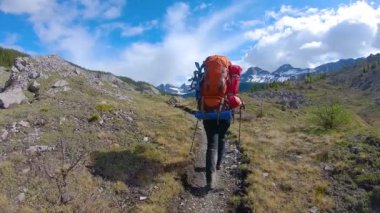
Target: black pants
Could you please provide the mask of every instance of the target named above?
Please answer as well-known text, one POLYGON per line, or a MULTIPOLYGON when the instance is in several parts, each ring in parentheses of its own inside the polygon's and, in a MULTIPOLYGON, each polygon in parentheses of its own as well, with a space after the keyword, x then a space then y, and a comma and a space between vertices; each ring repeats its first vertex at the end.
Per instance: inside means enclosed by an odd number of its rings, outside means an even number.
POLYGON ((219 165, 219 166, 223 163, 223 159, 225 154, 225 149, 226 133, 230 125, 230 120, 219 120, 219 125, 217 120, 204 120, 203 123, 206 133, 207 137, 207 141, 206 164, 206 180, 209 185, 212 181, 212 175, 216 170, 216 166, 219 165))

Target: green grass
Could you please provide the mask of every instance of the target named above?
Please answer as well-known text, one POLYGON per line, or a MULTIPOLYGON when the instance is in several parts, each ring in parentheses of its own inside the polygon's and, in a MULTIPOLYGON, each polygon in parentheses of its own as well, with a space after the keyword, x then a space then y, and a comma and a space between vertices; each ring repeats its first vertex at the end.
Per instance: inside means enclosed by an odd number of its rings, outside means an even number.
POLYGON ((95 122, 100 120, 100 115, 96 113, 94 114, 90 117, 88 118, 88 122, 95 122))
POLYGON ((96 107, 97 110, 101 112, 110 112, 114 110, 114 106, 110 104, 104 103, 100 104, 99 103, 96 107))

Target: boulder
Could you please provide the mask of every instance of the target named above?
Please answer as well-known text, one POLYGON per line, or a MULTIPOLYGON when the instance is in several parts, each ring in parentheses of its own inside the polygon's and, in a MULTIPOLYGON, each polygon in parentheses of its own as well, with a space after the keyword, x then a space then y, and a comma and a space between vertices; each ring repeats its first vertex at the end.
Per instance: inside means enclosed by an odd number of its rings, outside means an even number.
POLYGON ((33 93, 34 93, 38 92, 40 88, 40 84, 36 81, 34 81, 29 85, 28 90, 33 93))
POLYGON ((59 80, 55 82, 52 87, 55 88, 59 88, 63 87, 68 86, 68 82, 64 80, 59 80))
POLYGON ((2 129, 0 133, 0 141, 5 141, 7 138, 9 133, 8 132, 6 129, 2 129))
POLYGON ((24 193, 20 193, 16 198, 18 202, 24 202, 24 201, 26 197, 25 193, 23 192, 24 193))
POLYGON ((18 122, 18 125, 25 128, 31 127, 30 126, 29 122, 21 120, 21 121, 18 122))
POLYGON ((39 77, 40 77, 40 73, 37 72, 33 70, 32 72, 31 70, 28 76, 30 79, 35 79, 39 77))
POLYGON ((10 87, 5 91, 1 93, 0 94, 0 108, 1 108, 5 109, 10 107, 12 105, 17 105, 27 100, 27 98, 20 87, 10 87))

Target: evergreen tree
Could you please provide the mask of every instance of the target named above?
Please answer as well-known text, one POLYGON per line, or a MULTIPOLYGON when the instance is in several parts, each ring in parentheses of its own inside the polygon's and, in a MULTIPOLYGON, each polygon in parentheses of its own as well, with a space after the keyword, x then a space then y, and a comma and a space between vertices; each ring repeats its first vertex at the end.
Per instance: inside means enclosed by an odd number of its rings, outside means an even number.
POLYGON ((22 56, 28 56, 27 54, 11 49, 4 48, 0 47, 0 66, 9 67, 10 67, 13 65, 15 58, 22 56))

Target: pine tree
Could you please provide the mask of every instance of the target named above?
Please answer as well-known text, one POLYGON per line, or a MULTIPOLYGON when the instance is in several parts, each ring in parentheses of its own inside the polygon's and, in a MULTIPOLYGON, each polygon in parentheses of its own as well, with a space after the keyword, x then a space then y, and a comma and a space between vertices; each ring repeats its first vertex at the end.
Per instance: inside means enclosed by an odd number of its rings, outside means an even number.
POLYGON ((13 65, 15 58, 22 56, 28 56, 27 54, 11 49, 4 48, 0 47, 0 66, 9 67, 10 67, 13 65))

